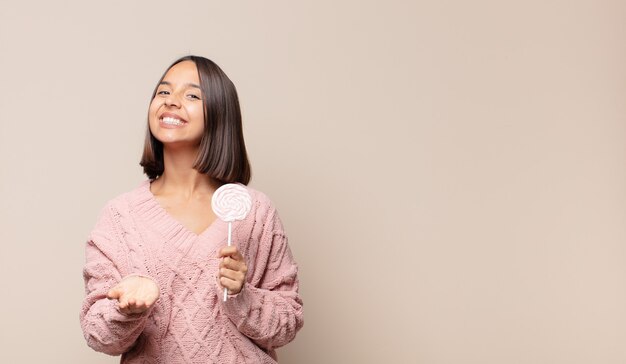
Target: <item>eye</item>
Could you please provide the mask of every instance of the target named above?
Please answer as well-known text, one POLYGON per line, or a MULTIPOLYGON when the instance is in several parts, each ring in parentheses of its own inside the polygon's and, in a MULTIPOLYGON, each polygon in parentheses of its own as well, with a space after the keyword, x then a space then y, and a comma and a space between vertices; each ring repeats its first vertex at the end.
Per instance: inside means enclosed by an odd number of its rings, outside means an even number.
POLYGON ((157 92, 157 95, 169 95, 169 91, 165 90, 161 90, 157 92))
POLYGON ((199 100, 202 99, 198 96, 194 94, 189 94, 188 97, 194 99, 199 100))

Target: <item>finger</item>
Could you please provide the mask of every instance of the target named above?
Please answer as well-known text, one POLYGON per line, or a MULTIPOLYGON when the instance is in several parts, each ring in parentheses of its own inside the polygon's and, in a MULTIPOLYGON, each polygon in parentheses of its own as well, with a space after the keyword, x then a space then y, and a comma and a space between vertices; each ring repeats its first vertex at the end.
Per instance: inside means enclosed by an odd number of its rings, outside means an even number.
POLYGON ((220 268, 225 268, 235 270, 242 270, 245 265, 242 261, 233 260, 233 259, 229 257, 225 257, 220 264, 220 268))
POLYGON ((122 294, 122 290, 117 286, 116 286, 112 288, 107 292, 107 298, 112 299, 119 299, 119 298, 122 294))
POLYGON ((123 313, 127 315, 136 314, 142 313, 142 312, 146 310, 139 309, 133 306, 129 306, 124 309, 120 310, 123 313))
POLYGON ((219 256, 220 258, 228 256, 231 256, 238 252, 237 247, 233 245, 234 246, 227 246, 222 248, 219 252, 219 256))
POLYGON ((139 314, 145 312, 148 308, 141 302, 138 301, 133 304, 128 303, 124 305, 119 305, 120 312, 124 314, 139 314))
POLYGON ((233 259, 240 262, 244 261, 244 259, 242 255, 239 251, 235 251, 235 253, 230 256, 233 259))
POLYGON ((127 300, 123 299, 120 299, 118 302, 118 308, 120 308, 122 310, 126 309, 128 307, 128 303, 127 300))
POLYGON ((230 294, 234 294, 238 293, 241 289, 242 285, 241 283, 230 279, 225 277, 221 277, 220 279, 220 283, 222 287, 227 289, 229 293, 230 294))
POLYGON ((220 272, 220 277, 223 277, 240 282, 244 280, 245 276, 243 272, 232 270, 224 268, 221 268, 219 274, 220 272))

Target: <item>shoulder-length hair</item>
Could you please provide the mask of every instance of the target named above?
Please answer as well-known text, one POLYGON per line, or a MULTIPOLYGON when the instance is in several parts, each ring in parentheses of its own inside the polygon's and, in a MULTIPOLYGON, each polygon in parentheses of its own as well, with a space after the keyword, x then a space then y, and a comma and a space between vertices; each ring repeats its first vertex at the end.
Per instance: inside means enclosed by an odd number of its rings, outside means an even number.
MULTIPOLYGON (((171 67, 183 61, 190 61, 194 62, 198 70, 204 109, 204 134, 201 138, 198 155, 194 163, 193 168, 223 183, 231 183, 236 182, 248 185, 251 175, 251 170, 244 142, 241 112, 237 94, 234 84, 216 64, 210 60, 199 56, 189 55, 174 61, 163 74, 152 94, 151 103, 155 96, 159 85, 171 67)), ((155 179, 163 174, 164 169, 163 154, 163 144, 152 135, 148 121, 143 153, 140 163, 145 174, 151 179, 155 179)))

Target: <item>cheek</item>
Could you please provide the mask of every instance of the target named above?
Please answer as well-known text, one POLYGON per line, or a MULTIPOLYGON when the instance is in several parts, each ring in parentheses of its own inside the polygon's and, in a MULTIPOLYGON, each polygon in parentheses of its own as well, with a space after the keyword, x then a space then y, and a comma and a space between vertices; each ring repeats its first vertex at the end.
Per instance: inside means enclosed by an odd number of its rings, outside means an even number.
POLYGON ((148 118, 149 124, 151 127, 156 124, 158 124, 156 114, 158 110, 160 105, 159 105, 158 101, 154 101, 150 104, 148 112, 148 118))
POLYGON ((202 104, 197 105, 195 103, 191 108, 187 109, 191 116, 192 114, 194 119, 203 123, 204 121, 204 108, 202 104))
POLYGON ((151 119, 156 118, 156 113, 161 104, 157 99, 152 99, 154 100, 150 103, 148 112, 150 120, 151 119))

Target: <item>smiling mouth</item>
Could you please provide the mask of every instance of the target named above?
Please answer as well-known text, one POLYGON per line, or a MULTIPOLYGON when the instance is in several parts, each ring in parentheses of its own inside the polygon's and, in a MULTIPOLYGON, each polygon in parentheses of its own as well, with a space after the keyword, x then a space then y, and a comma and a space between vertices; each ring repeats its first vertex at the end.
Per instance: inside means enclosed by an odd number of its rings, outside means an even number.
POLYGON ((168 125, 172 125, 179 126, 184 124, 184 121, 181 120, 177 118, 166 116, 168 117, 164 117, 160 120, 165 124, 168 125))

